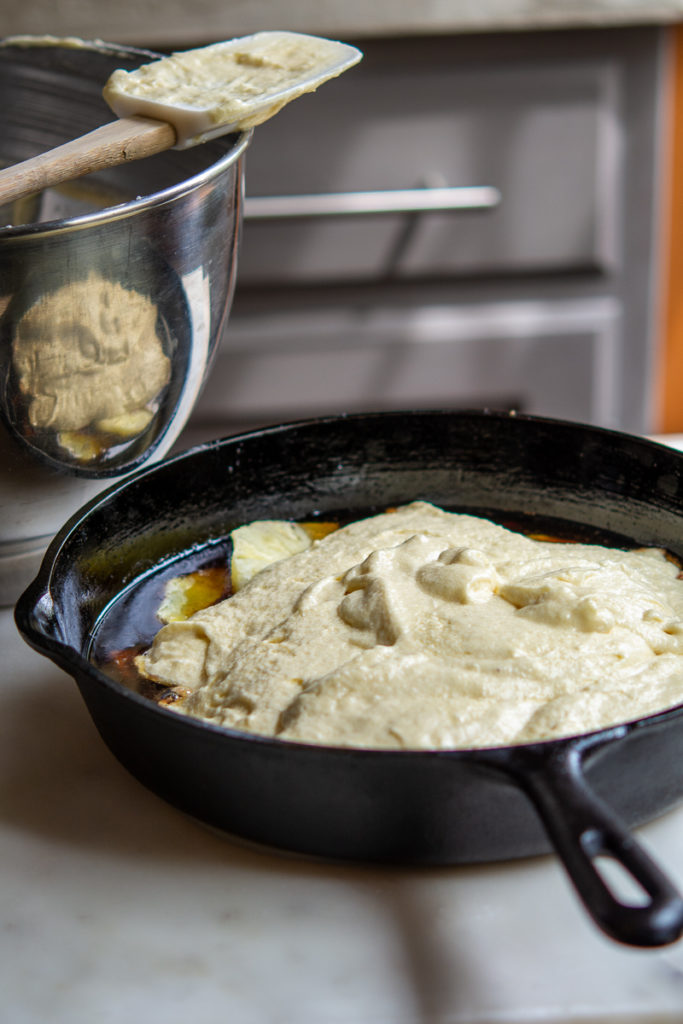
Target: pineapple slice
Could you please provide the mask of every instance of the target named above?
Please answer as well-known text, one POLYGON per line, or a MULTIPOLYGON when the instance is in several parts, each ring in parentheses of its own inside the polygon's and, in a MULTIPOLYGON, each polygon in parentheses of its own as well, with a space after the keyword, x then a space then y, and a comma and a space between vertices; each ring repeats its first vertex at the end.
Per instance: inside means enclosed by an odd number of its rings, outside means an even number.
POLYGON ((233 552, 231 562, 231 579, 233 591, 237 591, 243 587, 259 572, 270 564, 305 550, 314 543, 303 525, 294 522, 277 520, 256 520, 232 531, 233 552))
MULTIPOLYGON (((255 575, 269 564, 304 550, 338 528, 338 523, 318 521, 299 524, 290 521, 264 520, 249 523, 232 531, 233 552, 230 569, 230 581, 232 593, 241 588, 255 575)), ((156 615, 164 624, 186 620, 194 613, 215 603, 226 595, 226 569, 217 568, 199 570, 183 576, 172 577, 166 584, 163 598, 156 615)))
POLYGON ((194 613, 215 603, 224 595, 226 586, 226 569, 218 567, 198 570, 187 575, 174 577, 169 580, 165 586, 163 599, 157 611, 157 616, 164 624, 186 620, 194 613))
POLYGON ((279 520, 257 520, 236 529, 231 533, 233 548, 231 563, 231 580, 233 592, 239 590, 264 568, 273 563, 305 550, 317 541, 339 528, 336 522, 315 521, 303 523, 279 520))

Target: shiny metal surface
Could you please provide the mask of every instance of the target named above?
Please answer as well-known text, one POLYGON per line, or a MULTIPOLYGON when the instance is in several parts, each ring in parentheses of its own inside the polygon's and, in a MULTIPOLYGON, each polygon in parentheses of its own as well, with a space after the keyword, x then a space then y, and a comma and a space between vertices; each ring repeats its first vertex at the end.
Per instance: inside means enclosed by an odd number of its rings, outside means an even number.
POLYGON ((277 219, 338 216, 374 216, 384 214, 438 212, 493 209, 501 202, 501 195, 499 189, 489 186, 430 187, 424 188, 301 195, 246 196, 244 215, 246 219, 277 219))
MULTIPOLYGON (((17 578, 63 521, 90 496, 130 470, 167 454, 193 408, 227 317, 233 293, 242 206, 242 156, 251 136, 244 134, 122 166, 0 208, 0 604, 13 599, 21 588, 17 578)), ((100 93, 114 67, 130 68, 151 58, 149 52, 100 44, 79 46, 53 41, 6 40, 0 46, 0 165, 24 159, 112 119, 100 93)))

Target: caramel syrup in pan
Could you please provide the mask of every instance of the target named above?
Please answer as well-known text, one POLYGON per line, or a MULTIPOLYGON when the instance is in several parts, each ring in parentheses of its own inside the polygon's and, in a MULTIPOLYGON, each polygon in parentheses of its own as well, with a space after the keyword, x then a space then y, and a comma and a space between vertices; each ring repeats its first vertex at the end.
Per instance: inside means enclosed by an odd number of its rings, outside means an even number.
MULTIPOLYGON (((163 624, 157 616, 168 581, 175 577, 194 574, 202 587, 208 582, 216 595, 216 602, 231 595, 230 576, 231 541, 225 537, 164 563, 158 570, 146 574, 127 588, 105 611, 95 627, 88 656, 104 672, 136 692, 158 703, 169 704, 179 698, 173 690, 144 679, 135 669, 134 658, 149 646, 163 624)), ((641 546, 638 541, 603 529, 561 520, 531 516, 510 518, 479 509, 452 509, 488 518, 508 528, 542 540, 595 544, 626 549, 641 546)), ((334 520, 341 525, 387 509, 361 511, 352 515, 320 516, 327 521, 334 520)), ((315 521, 316 516, 305 517, 307 522, 315 521)))

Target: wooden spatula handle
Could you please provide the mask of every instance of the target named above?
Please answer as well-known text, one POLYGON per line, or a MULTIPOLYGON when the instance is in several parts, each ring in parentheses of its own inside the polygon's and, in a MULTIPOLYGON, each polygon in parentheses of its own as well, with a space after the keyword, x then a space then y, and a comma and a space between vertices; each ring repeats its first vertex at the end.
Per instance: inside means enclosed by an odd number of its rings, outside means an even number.
POLYGON ((159 153, 172 147, 176 140, 175 130, 169 123, 137 116, 117 120, 106 124, 79 138, 25 161, 0 170, 0 206, 67 180, 71 180, 92 172, 159 153))

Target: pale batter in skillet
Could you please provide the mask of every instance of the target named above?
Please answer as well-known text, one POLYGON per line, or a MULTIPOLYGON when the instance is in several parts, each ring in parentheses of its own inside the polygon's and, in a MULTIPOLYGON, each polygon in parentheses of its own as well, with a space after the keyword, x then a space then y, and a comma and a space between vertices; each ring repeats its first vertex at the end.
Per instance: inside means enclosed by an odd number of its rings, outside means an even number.
POLYGON ((598 546, 535 540, 480 518, 449 513, 421 501, 344 527, 301 552, 266 568, 232 598, 161 629, 149 651, 137 663, 147 677, 191 692, 174 706, 178 712, 241 730, 308 742, 350 746, 417 749, 497 746, 575 734, 646 715, 683 701, 683 585, 678 566, 657 549, 626 551, 598 546))

